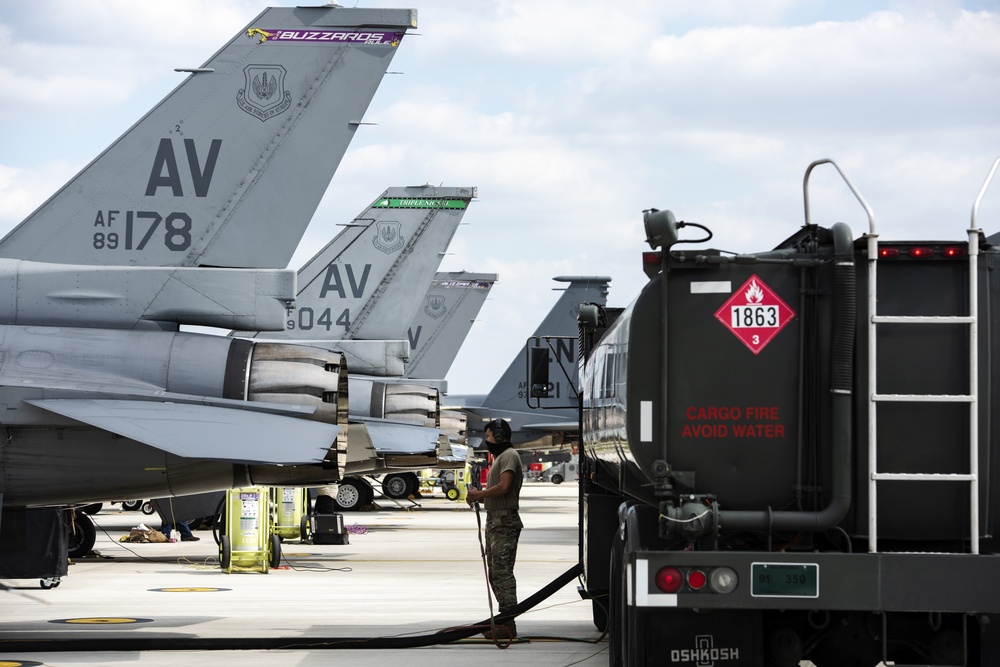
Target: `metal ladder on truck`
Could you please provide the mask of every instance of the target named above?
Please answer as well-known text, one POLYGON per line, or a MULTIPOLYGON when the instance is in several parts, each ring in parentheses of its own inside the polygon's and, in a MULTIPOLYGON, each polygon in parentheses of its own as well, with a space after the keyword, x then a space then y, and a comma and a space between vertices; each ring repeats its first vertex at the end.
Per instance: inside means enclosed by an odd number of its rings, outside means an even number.
POLYGON ((967 315, 953 316, 883 316, 877 314, 877 272, 878 246, 874 220, 870 215, 870 229, 867 235, 868 273, 868 385, 869 389, 868 448, 869 553, 878 552, 877 499, 877 484, 882 481, 954 482, 969 484, 970 529, 969 534, 970 554, 979 554, 979 427, 978 374, 979 358, 978 297, 978 261, 980 232, 976 219, 979 205, 1000 163, 999 157, 995 162, 973 206, 967 249, 969 303, 967 315), (969 353, 969 385, 967 394, 881 394, 877 392, 876 375, 876 330, 878 325, 887 323, 914 325, 963 324, 967 326, 969 353), (969 437, 968 447, 969 473, 912 473, 884 472, 877 470, 877 405, 882 402, 968 403, 969 437))

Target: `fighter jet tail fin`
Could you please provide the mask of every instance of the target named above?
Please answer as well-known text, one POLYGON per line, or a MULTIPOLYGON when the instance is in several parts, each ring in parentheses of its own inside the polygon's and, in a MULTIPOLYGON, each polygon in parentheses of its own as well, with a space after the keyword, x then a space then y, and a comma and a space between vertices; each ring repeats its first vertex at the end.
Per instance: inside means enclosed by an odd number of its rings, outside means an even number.
MULTIPOLYGON (((581 304, 590 303, 606 304, 610 277, 594 276, 561 276, 553 279, 568 284, 560 297, 535 331, 534 336, 557 336, 576 337, 578 331, 576 318, 581 304)), ((501 415, 506 411, 524 411, 528 408, 525 399, 526 367, 526 351, 523 346, 504 373, 483 402, 483 408, 501 415)), ((549 357, 550 369, 549 376, 554 386, 549 390, 553 398, 565 398, 567 405, 572 404, 577 383, 577 345, 574 340, 560 339, 553 342, 556 352, 549 357), (568 379, 560 368, 567 369, 568 379)), ((575 408, 568 409, 569 416, 575 416, 575 408)))
MULTIPOLYGON (((296 310, 290 314, 283 334, 265 334, 270 339, 317 340, 404 340, 410 323, 470 202, 478 194, 475 187, 442 187, 425 186, 389 188, 351 222, 331 241, 297 272, 296 310)), ((239 337, 255 337, 255 332, 234 332, 239 337)))
POLYGON ((406 366, 406 378, 443 379, 447 374, 498 276, 494 274, 460 272, 437 272, 417 311, 407 331, 411 350, 410 359, 406 366))
POLYGON ((66 264, 285 268, 296 248, 407 30, 416 27, 416 11, 325 6, 267 8, 200 67, 181 68, 188 78, 0 242, 0 257, 66 264))

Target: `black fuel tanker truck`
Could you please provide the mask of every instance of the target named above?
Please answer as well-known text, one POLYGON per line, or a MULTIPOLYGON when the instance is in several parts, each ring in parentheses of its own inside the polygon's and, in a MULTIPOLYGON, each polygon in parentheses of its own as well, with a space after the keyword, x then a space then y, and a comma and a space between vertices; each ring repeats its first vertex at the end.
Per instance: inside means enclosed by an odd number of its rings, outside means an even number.
MULTIPOLYGON (((586 594, 595 600, 595 620, 607 618, 612 666, 791 667, 808 660, 819 667, 898 665, 1000 666, 1000 511, 1000 411, 1000 239, 992 241, 977 228, 976 210, 998 166, 995 162, 973 206, 971 227, 960 241, 889 241, 877 237, 872 210, 833 160, 810 164, 804 179, 805 225, 771 251, 734 255, 692 244, 712 238, 707 226, 677 221, 670 211, 647 210, 644 219, 651 252, 643 256, 650 281, 626 309, 580 308, 581 469, 581 544, 586 594), (824 162, 834 166, 867 213, 870 228, 857 239, 843 222, 824 228, 809 220, 809 174, 824 162)), ((544 383, 529 380, 543 397, 544 383)))

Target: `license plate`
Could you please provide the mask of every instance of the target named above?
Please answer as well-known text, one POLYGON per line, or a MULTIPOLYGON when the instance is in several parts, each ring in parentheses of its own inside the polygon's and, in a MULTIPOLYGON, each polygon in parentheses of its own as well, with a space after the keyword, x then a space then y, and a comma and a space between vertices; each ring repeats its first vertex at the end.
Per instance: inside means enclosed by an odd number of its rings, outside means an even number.
POLYGON ((751 596, 756 597, 801 598, 819 598, 819 569, 818 564, 810 563, 770 563, 756 562, 751 564, 751 596))

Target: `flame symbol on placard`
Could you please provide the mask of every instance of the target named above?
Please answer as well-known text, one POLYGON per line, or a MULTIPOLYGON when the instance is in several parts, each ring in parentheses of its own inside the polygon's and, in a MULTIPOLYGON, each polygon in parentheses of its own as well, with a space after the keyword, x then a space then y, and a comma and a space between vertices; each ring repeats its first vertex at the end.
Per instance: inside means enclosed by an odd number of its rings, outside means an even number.
POLYGON ((762 303, 764 297, 764 293, 754 279, 744 294, 748 304, 762 303))

